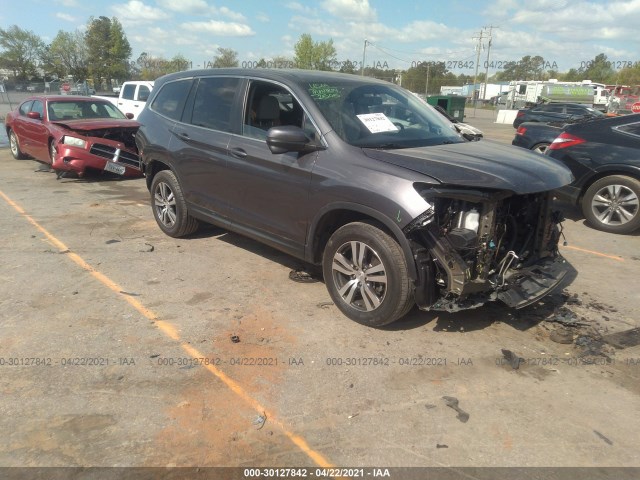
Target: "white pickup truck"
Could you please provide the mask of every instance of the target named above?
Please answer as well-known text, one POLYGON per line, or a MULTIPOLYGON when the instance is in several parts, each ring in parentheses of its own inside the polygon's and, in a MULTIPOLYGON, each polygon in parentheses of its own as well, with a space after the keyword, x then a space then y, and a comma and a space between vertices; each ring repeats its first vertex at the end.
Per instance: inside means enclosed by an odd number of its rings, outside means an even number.
POLYGON ((120 90, 118 97, 99 96, 98 98, 102 98, 109 101, 118 107, 125 115, 132 114, 132 118, 136 119, 144 107, 154 85, 154 81, 127 81, 122 84, 120 90))

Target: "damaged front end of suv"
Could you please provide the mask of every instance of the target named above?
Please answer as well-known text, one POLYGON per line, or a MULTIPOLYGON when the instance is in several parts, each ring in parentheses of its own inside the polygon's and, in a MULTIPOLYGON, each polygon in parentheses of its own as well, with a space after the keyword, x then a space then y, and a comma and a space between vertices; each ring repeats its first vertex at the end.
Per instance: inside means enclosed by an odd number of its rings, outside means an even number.
POLYGON ((418 184, 416 190, 433 206, 403 229, 411 244, 418 273, 415 292, 416 303, 422 310, 440 310, 452 312, 477 307, 489 301, 500 300, 511 307, 521 308, 535 302, 556 287, 566 275, 567 265, 558 252, 561 214, 550 209, 551 194, 547 192, 517 195, 507 192, 444 188, 418 184))

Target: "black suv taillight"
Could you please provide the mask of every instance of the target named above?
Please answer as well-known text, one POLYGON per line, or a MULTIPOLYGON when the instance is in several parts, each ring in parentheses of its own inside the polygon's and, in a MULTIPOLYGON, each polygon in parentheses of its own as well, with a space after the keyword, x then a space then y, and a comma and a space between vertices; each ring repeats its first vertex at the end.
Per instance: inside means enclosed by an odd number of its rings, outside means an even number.
POLYGON ((581 144, 586 142, 586 140, 580 137, 564 132, 563 132, 554 140, 548 148, 551 150, 557 150, 581 144))
POLYGON ((518 128, 516 132, 516 135, 524 135, 526 132, 526 127, 521 126, 519 127, 518 128))

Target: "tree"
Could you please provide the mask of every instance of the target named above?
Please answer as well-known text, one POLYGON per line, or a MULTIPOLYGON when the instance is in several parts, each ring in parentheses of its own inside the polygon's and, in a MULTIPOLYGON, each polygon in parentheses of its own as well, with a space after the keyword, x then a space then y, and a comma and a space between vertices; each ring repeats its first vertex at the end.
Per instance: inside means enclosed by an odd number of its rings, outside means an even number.
POLYGON ((332 70, 337 61, 337 53, 332 38, 328 41, 318 42, 314 42, 310 34, 303 34, 294 46, 295 57, 294 62, 297 68, 317 70, 332 70))
POLYGON ((506 62, 504 70, 496 75, 497 80, 541 80, 545 75, 545 71, 547 67, 551 68, 558 67, 555 64, 551 65, 540 56, 533 56, 533 57, 526 55, 519 61, 506 62))
POLYGON ((110 33, 110 40, 109 53, 110 61, 109 78, 124 79, 128 74, 128 61, 131 56, 132 50, 122 26, 116 17, 111 20, 110 33))
POLYGON ((587 79, 599 83, 615 83, 615 72, 611 66, 611 62, 607 58, 605 54, 601 53, 596 56, 594 60, 586 62, 584 67, 579 70, 582 77, 580 80, 585 80, 587 79))
POLYGON ((13 71, 14 77, 25 80, 32 76, 36 75, 42 54, 45 48, 44 42, 33 32, 24 30, 16 25, 13 25, 6 30, 0 28, 0 47, 2 51, 0 54, 0 67, 13 71))
POLYGON ((238 52, 232 49, 228 48, 219 47, 217 50, 218 54, 214 56, 213 68, 238 67, 239 65, 238 56, 238 52))
POLYGON ((107 86, 110 90, 112 78, 122 79, 126 77, 128 72, 128 61, 131 55, 131 48, 120 23, 116 18, 110 19, 101 15, 99 18, 90 17, 85 36, 85 40, 89 57, 89 73, 93 77, 95 85, 102 85, 102 79, 106 80, 107 86))
POLYGON ((131 68, 135 73, 135 78, 142 80, 154 80, 162 76, 167 74, 189 69, 190 62, 183 55, 176 55, 170 61, 162 57, 154 57, 144 52, 138 58, 135 63, 131 68))
POLYGON ((626 67, 620 70, 618 73, 616 81, 610 83, 616 83, 619 85, 640 85, 640 64, 636 64, 635 66, 631 67, 626 67))
POLYGON ((50 73, 54 73, 61 78, 71 75, 76 79, 80 80, 84 80, 89 76, 88 56, 86 44, 83 34, 78 31, 72 33, 59 31, 55 38, 47 48, 46 56, 47 60, 45 69, 50 73))
POLYGON ((447 70, 445 62, 439 61, 425 61, 417 63, 417 65, 408 69, 402 76, 402 86, 416 93, 425 93, 427 90, 427 78, 428 80, 428 89, 429 93, 439 92, 441 86, 446 84, 451 85, 455 85, 459 78, 447 70))

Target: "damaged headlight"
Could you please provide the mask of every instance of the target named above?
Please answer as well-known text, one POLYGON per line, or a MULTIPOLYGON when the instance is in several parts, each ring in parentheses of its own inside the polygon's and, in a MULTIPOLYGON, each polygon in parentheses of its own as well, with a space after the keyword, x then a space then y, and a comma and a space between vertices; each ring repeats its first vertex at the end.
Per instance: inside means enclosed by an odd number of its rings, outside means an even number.
POLYGON ((64 136, 62 143, 66 145, 74 146, 82 148, 86 147, 87 143, 86 141, 80 138, 69 136, 64 136))

